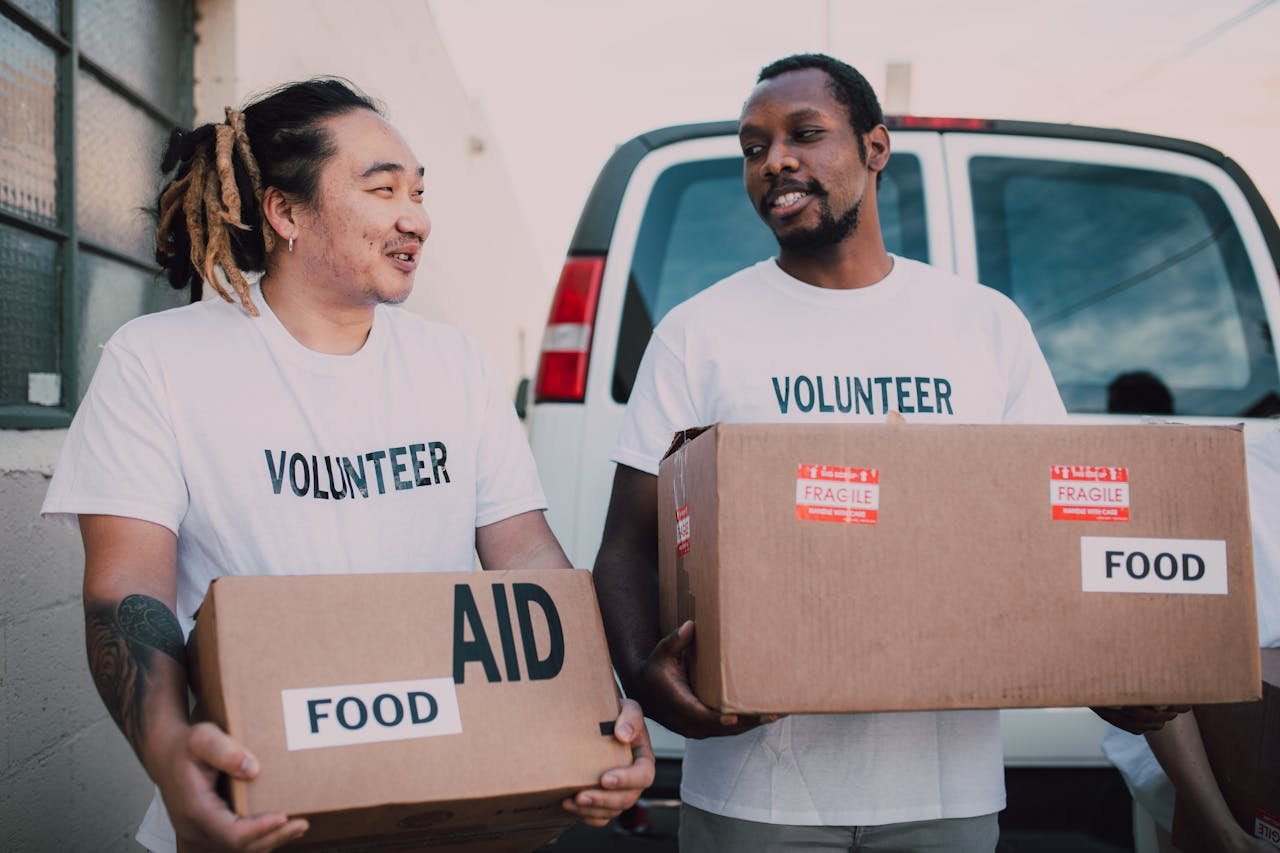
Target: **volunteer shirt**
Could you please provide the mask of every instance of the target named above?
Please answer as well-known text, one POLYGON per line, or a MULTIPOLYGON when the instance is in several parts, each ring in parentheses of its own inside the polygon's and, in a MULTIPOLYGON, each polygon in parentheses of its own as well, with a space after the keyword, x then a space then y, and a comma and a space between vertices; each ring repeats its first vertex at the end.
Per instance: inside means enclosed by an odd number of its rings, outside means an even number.
MULTIPOLYGON (((1266 432, 1250 436, 1247 442, 1247 468, 1252 524, 1255 592, 1260 648, 1280 648, 1280 527, 1273 522, 1280 512, 1280 428, 1269 428, 1266 432)), ((1171 782, 1156 758, 1144 736, 1132 734, 1108 725, 1103 737, 1102 749, 1108 759, 1121 773, 1135 798, 1165 830, 1172 830, 1175 791, 1171 782)))
MULTIPOLYGON (((978 423, 1062 421, 1066 411, 1026 319, 1004 295, 914 261, 894 256, 892 272, 880 283, 854 290, 826 290, 795 280, 769 259, 729 277, 673 309, 656 328, 641 364, 613 457, 615 461, 654 475, 675 430, 717 422, 748 423, 881 422, 893 410, 916 422, 978 423)), ((761 822, 800 825, 867 825, 988 814, 1004 807, 1002 749, 997 710, 839 715, 793 715, 738 736, 687 741, 681 797, 691 805, 720 815, 761 822)))
MULTIPOLYGON (((211 580, 224 575, 431 571, 466 571, 475 567, 475 528, 546 506, 527 441, 510 404, 477 345, 459 331, 395 308, 378 306, 364 347, 351 356, 326 355, 306 349, 283 327, 255 286, 251 294, 262 316, 251 318, 240 308, 215 299, 135 319, 111 337, 66 440, 41 513, 74 525, 78 514, 107 514, 153 521, 177 534, 177 616, 186 634, 211 580)), ((172 830, 157 810, 157 797, 138 836, 152 850, 173 849, 172 830)))

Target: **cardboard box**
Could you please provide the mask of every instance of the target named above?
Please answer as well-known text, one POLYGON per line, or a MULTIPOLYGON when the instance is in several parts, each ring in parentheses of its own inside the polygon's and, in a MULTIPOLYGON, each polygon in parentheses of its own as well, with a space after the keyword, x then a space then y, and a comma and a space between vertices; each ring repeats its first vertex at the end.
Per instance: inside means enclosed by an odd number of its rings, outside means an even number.
MULTIPOLYGON (((1261 654, 1263 688, 1261 701, 1198 706, 1194 709, 1207 756, 1223 797, 1240 826, 1247 832, 1280 848, 1280 649, 1263 649, 1261 654)), ((1173 833, 1175 844, 1186 853, 1215 853, 1217 848, 1202 838, 1199 823, 1175 801, 1173 833)))
POLYGON ((423 845, 434 851, 529 850, 557 836, 573 819, 558 806, 566 795, 597 784, 601 772, 630 762, 629 750, 612 738, 612 725, 620 708, 590 574, 584 570, 229 577, 215 580, 200 610, 192 637, 193 681, 203 712, 258 756, 262 772, 253 782, 232 781, 229 798, 237 815, 274 811, 307 816, 312 826, 297 849, 321 845, 328 849, 423 845))
POLYGON ((1259 687, 1250 530, 1242 431, 1234 427, 942 425, 718 425, 684 442, 679 435, 659 475, 660 588, 663 630, 696 619, 691 681, 699 698, 711 707, 730 712, 828 712, 1187 703, 1255 698, 1259 687))

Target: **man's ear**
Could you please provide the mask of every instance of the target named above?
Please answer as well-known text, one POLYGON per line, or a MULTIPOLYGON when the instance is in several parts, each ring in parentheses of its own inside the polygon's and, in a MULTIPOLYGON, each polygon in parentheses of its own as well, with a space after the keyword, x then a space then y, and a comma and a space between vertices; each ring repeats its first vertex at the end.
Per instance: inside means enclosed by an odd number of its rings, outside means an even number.
POLYGON ((275 187, 267 187, 263 193, 262 216, 268 227, 272 228, 281 239, 286 241, 298 237, 299 225, 297 218, 299 207, 296 201, 275 187))
POLYGON ((866 158, 868 168, 877 173, 881 172, 886 168, 890 155, 890 143, 888 129, 881 123, 875 127, 866 134, 864 138, 866 149, 866 158))

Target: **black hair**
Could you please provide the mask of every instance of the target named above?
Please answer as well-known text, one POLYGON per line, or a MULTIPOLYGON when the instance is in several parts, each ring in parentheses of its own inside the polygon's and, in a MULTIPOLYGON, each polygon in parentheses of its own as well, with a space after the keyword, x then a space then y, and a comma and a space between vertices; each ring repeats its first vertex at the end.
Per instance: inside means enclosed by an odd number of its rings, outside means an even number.
POLYGON ((161 191, 157 204, 156 259, 173 288, 192 287, 192 300, 199 298, 202 282, 207 281, 229 302, 231 298, 213 272, 219 266, 249 312, 257 313, 249 300, 243 272, 262 271, 276 236, 260 211, 265 188, 274 187, 304 204, 315 203, 321 169, 337 148, 323 122, 362 108, 382 115, 380 106, 347 81, 337 78, 316 78, 279 87, 251 101, 240 114, 228 107, 226 123, 204 125, 190 131, 174 129, 160 166, 163 174, 177 170, 161 191))
POLYGON ((832 96, 845 107, 858 144, 860 160, 866 163, 866 148, 862 136, 884 122, 883 111, 874 90, 863 75, 847 63, 824 54, 816 53, 800 53, 779 59, 766 66, 758 73, 757 84, 786 73, 808 69, 818 69, 826 73, 828 80, 828 88, 832 96))

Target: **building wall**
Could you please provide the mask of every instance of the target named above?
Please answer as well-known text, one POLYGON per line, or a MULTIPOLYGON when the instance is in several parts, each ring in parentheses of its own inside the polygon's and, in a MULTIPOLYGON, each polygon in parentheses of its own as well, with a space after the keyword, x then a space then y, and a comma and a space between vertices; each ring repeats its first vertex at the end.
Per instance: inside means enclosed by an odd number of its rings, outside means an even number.
POLYGON ((519 377, 532 372, 521 343, 540 333, 554 281, 544 281, 531 238, 501 158, 482 113, 465 93, 423 0, 386 0, 375 7, 355 6, 344 0, 275 0, 269 3, 235 3, 230 0, 206 0, 200 7, 202 37, 196 53, 196 121, 220 120, 226 103, 238 104, 282 83, 319 75, 345 76, 384 104, 387 117, 402 133, 425 167, 425 205, 433 226, 407 309, 458 326, 479 339, 513 392, 519 377), (202 38, 207 28, 218 35, 211 43, 202 38))
POLYGON ((128 745, 95 693, 86 665, 80 591, 83 554, 78 535, 55 528, 38 517, 63 433, 56 431, 0 432, 0 530, 4 531, 0 557, 0 721, 0 851, 135 850, 131 834, 151 795, 150 785, 128 745))
MULTIPOLYGON (((434 226, 408 309, 462 327, 480 340, 513 390, 518 377, 531 369, 522 356, 526 317, 540 315, 553 283, 541 281, 527 229, 516 212, 512 190, 482 117, 465 95, 422 1, 390 0, 376 10, 336 0, 275 0, 271 3, 200 0, 196 68, 196 121, 221 120, 222 106, 278 84, 318 74, 345 75, 379 100, 427 168, 427 204, 434 226)), ((81 593, 83 555, 78 535, 40 520, 38 515, 65 431, 0 431, 0 751, 0 850, 137 850, 131 836, 151 794, 151 785, 96 695, 85 661, 81 593)))

